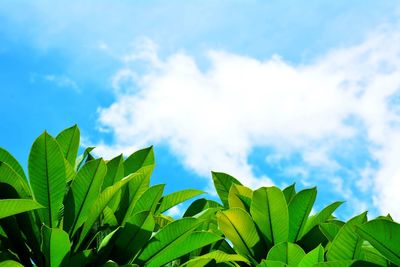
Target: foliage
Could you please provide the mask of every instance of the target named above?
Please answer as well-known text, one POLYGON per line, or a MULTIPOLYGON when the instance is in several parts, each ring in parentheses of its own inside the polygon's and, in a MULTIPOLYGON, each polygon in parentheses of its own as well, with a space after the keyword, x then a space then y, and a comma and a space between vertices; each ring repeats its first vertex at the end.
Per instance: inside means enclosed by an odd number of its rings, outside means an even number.
POLYGON ((263 187, 253 190, 241 184, 239 180, 225 173, 212 172, 212 177, 220 202, 198 197, 203 191, 192 189, 183 190, 164 195, 164 185, 151 185, 150 178, 155 165, 153 148, 149 147, 138 151, 127 157, 120 155, 110 160, 95 157, 92 153, 93 148, 88 148, 78 157, 80 133, 76 125, 63 131, 55 137, 45 132, 33 142, 28 161, 28 176, 15 157, 0 147, 0 266, 206 266, 363 266, 400 266, 400 224, 393 221, 389 214, 369 221, 365 212, 345 222, 331 215, 343 202, 334 202, 312 216, 311 212, 317 195, 316 187, 297 192, 294 184, 282 190, 276 187, 263 187), (172 218, 166 215, 166 211, 183 202, 196 197, 180 218, 172 218))

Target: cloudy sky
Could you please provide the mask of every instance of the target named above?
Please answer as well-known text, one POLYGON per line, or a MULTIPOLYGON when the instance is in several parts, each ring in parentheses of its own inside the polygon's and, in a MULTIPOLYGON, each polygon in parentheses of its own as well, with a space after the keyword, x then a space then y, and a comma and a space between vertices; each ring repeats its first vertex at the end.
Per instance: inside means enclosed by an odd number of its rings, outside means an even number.
POLYGON ((167 192, 192 187, 206 190, 212 196, 210 170, 227 172, 253 188, 272 184, 282 187, 296 182, 298 189, 318 186, 317 209, 338 199, 347 202, 336 214, 344 219, 368 209, 371 216, 389 213, 400 219, 400 67, 400 6, 397 1, 301 1, 239 1, 94 1, 66 2, 36 1, 1 1, 0 10, 0 145, 15 155, 25 166, 31 143, 45 129, 54 134, 76 123, 80 126, 84 146, 97 145, 96 154, 108 159, 122 152, 127 155, 138 149, 151 145, 155 146, 157 166, 152 183, 167 183, 167 192))

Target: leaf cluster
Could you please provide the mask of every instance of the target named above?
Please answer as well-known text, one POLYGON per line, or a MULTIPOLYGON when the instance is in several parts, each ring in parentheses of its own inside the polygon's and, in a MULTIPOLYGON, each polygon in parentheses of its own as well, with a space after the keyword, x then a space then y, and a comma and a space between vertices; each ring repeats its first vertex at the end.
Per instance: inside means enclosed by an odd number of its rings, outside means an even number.
POLYGON ((315 214, 310 215, 317 195, 317 188, 311 188, 296 192, 294 184, 282 190, 276 187, 262 187, 256 190, 250 189, 228 174, 213 172, 212 177, 220 202, 198 197, 205 192, 191 188, 164 195, 164 185, 151 185, 150 178, 155 165, 153 148, 149 147, 135 152, 127 157, 120 155, 110 160, 94 157, 91 146, 78 156, 80 137, 79 129, 76 125, 66 129, 54 137, 45 132, 34 141, 29 155, 27 176, 17 160, 5 150, 0 147, 0 266, 224 266, 341 266, 400 266, 400 225, 388 215, 368 221, 365 212, 345 222, 335 218, 332 214, 343 202, 334 202, 315 214), (196 198, 185 211, 181 218, 173 218, 166 215, 166 211, 192 198, 196 198))

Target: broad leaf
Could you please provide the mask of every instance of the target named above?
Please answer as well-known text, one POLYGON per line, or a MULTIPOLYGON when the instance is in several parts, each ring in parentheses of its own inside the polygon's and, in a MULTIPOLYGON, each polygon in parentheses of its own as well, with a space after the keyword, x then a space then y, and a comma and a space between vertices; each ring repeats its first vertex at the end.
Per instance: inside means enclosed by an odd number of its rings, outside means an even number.
POLYGON ((153 214, 160 200, 165 186, 164 184, 159 184, 161 185, 156 185, 151 187, 146 190, 138 200, 132 212, 132 214, 134 214, 143 211, 149 211, 153 214))
POLYGON ((223 208, 220 203, 210 200, 208 200, 204 198, 200 198, 192 202, 187 209, 184 214, 183 217, 190 217, 195 215, 209 208, 223 208))
POLYGON ((224 206, 227 208, 229 207, 228 198, 230 188, 232 184, 236 184, 241 185, 241 184, 238 180, 231 176, 227 174, 218 172, 212 172, 212 177, 214 184, 214 186, 224 206))
MULTIPOLYGON (((137 171, 143 167, 150 166, 152 171, 155 165, 154 156, 153 146, 147 148, 139 150, 130 155, 125 161, 124 164, 124 170, 125 176, 126 176, 137 171)), ((150 173, 151 175, 151 170, 150 173)))
POLYGON ((71 247, 68 234, 62 230, 57 228, 48 228, 45 224, 42 228, 43 241, 42 246, 42 250, 44 255, 46 259, 46 265, 50 267, 54 266, 54 267, 63 265, 67 266, 69 252, 71 247))
POLYGON ((330 218, 332 214, 338 207, 344 203, 339 201, 331 204, 326 207, 325 208, 315 215, 309 218, 305 226, 300 238, 304 236, 306 234, 312 229, 316 226, 317 226, 321 223, 325 222, 330 218))
POLYGON ((134 173, 130 175, 119 181, 115 184, 106 188, 99 196, 91 208, 91 212, 90 213, 83 225, 82 231, 80 233, 79 240, 75 248, 75 252, 79 247, 85 239, 93 225, 116 193, 125 185, 134 178, 138 175, 134 173))
POLYGON ((326 223, 321 223, 319 226, 319 227, 321 231, 326 237, 330 242, 332 242, 341 228, 338 224, 330 222, 326 223))
POLYGON ((201 194, 204 194, 204 191, 193 189, 188 189, 184 190, 178 191, 167 195, 161 198, 160 202, 160 206, 157 208, 157 212, 155 213, 159 214, 162 213, 179 204, 189 199, 197 196, 201 194))
POLYGON ((6 261, 1 261, 0 263, 0 267, 23 267, 25 266, 20 263, 16 261, 12 260, 4 260, 6 261))
POLYGON ((38 209, 44 208, 44 207, 35 201, 30 199, 0 199, 0 219, 17 214, 28 211, 38 209))
POLYGON ((75 164, 75 170, 79 170, 84 163, 86 158, 86 162, 91 161, 89 160, 93 159, 93 158, 90 153, 95 147, 89 147, 85 149, 83 154, 78 157, 77 158, 75 164))
POLYGON ((256 224, 263 235, 267 243, 277 244, 288 240, 289 228, 289 217, 287 204, 282 191, 275 187, 263 187, 255 191, 254 190, 250 211, 250 212, 256 224))
MULTIPOLYGON (((102 191, 107 187, 112 185, 121 180, 124 176, 124 160, 122 154, 118 156, 107 162, 107 172, 103 182, 102 188, 101 192, 102 191)), ((119 203, 121 199, 121 191, 119 191, 113 198, 108 205, 114 212, 117 210, 119 203)))
POLYGON ((31 187, 34 194, 35 200, 46 208, 39 210, 39 215, 43 223, 52 228, 58 225, 58 214, 63 202, 66 186, 66 173, 64 161, 64 157, 58 144, 55 139, 45 132, 37 138, 33 144, 31 150, 29 157, 29 162, 28 167, 31 187))
MULTIPOLYGON (((144 167, 135 172, 135 176, 129 183, 127 188, 125 188, 125 194, 128 194, 127 199, 122 199, 121 202, 124 200, 129 203, 121 203, 122 205, 126 205, 126 209, 118 211, 124 213, 119 215, 122 217, 119 217, 122 222, 124 222, 133 214, 133 210, 138 200, 149 187, 150 181, 150 176, 152 171, 152 167, 144 167)), ((121 210, 121 205, 120 208, 121 210)))
MULTIPOLYGON (((145 263, 149 264, 152 262, 151 266, 159 266, 170 261, 175 258, 170 257, 177 255, 172 251, 179 252, 189 249, 186 253, 182 254, 183 255, 195 249, 199 248, 196 243, 190 243, 188 237, 197 227, 202 221, 194 218, 184 218, 175 221, 167 225, 156 234, 152 238, 144 248, 138 257, 138 262, 141 265, 145 263), (187 242, 186 245, 182 245, 182 241, 187 242), (159 263, 159 260, 163 261, 163 263, 159 263), (168 259, 165 263, 165 259, 168 259)), ((199 244, 203 244, 203 240, 199 240, 199 244)), ((196 242, 194 239, 192 242, 196 242)), ((178 257, 182 255, 176 256, 178 257)))
POLYGON ((298 265, 305 255, 305 253, 299 245, 288 242, 283 242, 278 244, 277 244, 270 249, 267 256, 267 260, 278 261, 284 262, 290 266, 298 266, 298 265))
POLYGON ((56 140, 59 144, 65 158, 69 163, 71 166, 75 166, 80 139, 80 133, 79 128, 75 125, 71 127, 64 130, 56 136, 56 140))
POLYGON ((320 262, 324 262, 324 249, 322 245, 320 245, 305 255, 299 263, 298 267, 311 267, 320 262))
POLYGON ((145 244, 150 238, 154 229, 155 223, 152 214, 148 211, 145 211, 135 214, 128 219, 125 225, 118 234, 115 244, 113 259, 116 259, 117 262, 121 264, 126 263, 131 259, 134 258, 139 251, 145 244))
POLYGON ((249 214, 244 210, 240 208, 233 208, 231 209, 217 212, 217 219, 219 228, 223 231, 224 235, 233 243, 235 250, 237 250, 239 254, 252 258, 256 259, 262 257, 263 252, 259 249, 260 238, 258 234, 257 230, 253 221, 249 214))
POLYGON ((101 186, 106 172, 106 165, 102 159, 98 159, 87 162, 78 172, 76 177, 73 181, 67 196, 65 206, 65 210, 64 229, 70 232, 71 236, 73 236, 77 230, 84 222, 91 211, 90 210, 100 193, 101 186))
POLYGON ((366 240, 379 251, 383 255, 395 264, 400 265, 400 224, 384 219, 375 219, 365 224, 358 226, 356 231, 362 238, 366 240))
POLYGON ((210 263, 214 259, 217 264, 219 263, 234 262, 244 262, 248 264, 250 264, 250 263, 247 258, 244 257, 238 254, 228 254, 222 251, 216 250, 192 259, 182 265, 183 266, 191 267, 202 266, 204 266, 200 264, 204 262, 206 263, 210 263))
POLYGON ((249 212, 250 207, 252 198, 253 192, 250 188, 245 187, 245 186, 233 184, 230 189, 229 191, 228 198, 229 207, 232 208, 236 207, 241 208, 249 212))
POLYGON ((342 260, 348 260, 359 259, 359 255, 361 250, 362 240, 356 233, 356 226, 359 226, 367 220, 366 213, 362 213, 348 221, 339 231, 332 242, 330 247, 327 253, 327 260, 331 261, 342 260))
POLYGON ((170 243, 165 246, 159 251, 146 261, 146 266, 152 267, 156 267, 161 266, 193 251, 216 242, 222 239, 220 236, 210 232, 190 232, 178 237, 170 243))
POLYGON ((296 194, 295 183, 293 183, 293 184, 289 186, 282 190, 286 200, 287 204, 289 204, 289 203, 296 194))
POLYGON ((26 181, 27 181, 27 178, 24 171, 22 167, 19 163, 9 152, 4 149, 0 147, 0 161, 5 163, 9 165, 18 175, 26 181))
POLYGON ((20 176, 17 172, 6 163, 0 161, 0 183, 4 183, 9 185, 15 189, 15 190, 21 198, 30 198, 31 196, 30 188, 29 188, 28 184, 25 179, 20 176))
POLYGON ((288 206, 289 216, 289 236, 288 240, 291 242, 294 242, 298 240, 301 233, 307 221, 309 215, 314 204, 316 198, 317 192, 316 188, 312 188, 310 189, 302 190, 293 197, 288 206))

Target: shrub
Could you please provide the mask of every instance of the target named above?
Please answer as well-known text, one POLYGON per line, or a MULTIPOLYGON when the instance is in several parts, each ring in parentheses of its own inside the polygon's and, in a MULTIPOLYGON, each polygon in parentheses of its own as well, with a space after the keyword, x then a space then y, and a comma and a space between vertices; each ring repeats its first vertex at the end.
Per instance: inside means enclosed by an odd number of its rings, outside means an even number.
POLYGON ((92 148, 88 148, 78 157, 80 133, 76 125, 63 131, 54 138, 45 131, 33 142, 28 161, 28 177, 16 159, 5 150, 0 148, 0 266, 213 266, 391 266, 400 265, 400 225, 392 220, 389 214, 367 222, 366 212, 344 222, 331 215, 343 202, 334 202, 314 215, 309 216, 318 192, 315 187, 296 192, 294 184, 282 190, 275 187, 262 187, 253 191, 228 174, 213 172, 212 177, 221 203, 205 198, 199 198, 191 203, 181 218, 174 219, 164 214, 167 210, 204 192, 194 188, 163 195, 164 185, 150 185, 150 178, 155 165, 152 147, 139 150, 126 158, 121 155, 106 161, 91 154, 92 148))

